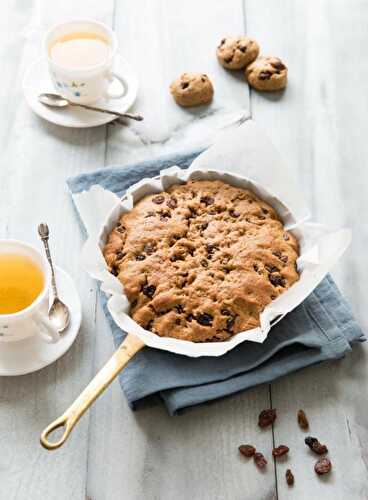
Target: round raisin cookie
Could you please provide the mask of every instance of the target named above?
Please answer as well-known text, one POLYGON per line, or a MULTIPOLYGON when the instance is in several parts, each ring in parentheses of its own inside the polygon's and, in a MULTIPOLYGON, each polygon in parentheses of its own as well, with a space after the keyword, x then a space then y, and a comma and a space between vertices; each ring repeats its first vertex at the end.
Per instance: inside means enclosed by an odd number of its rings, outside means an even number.
POLYGON ((184 107, 188 107, 201 105, 209 103, 212 100, 214 92, 213 86, 210 80, 206 74, 196 73, 183 73, 170 85, 170 91, 177 104, 184 107))
POLYGON ((245 68, 245 67, 256 59, 259 53, 259 44, 254 40, 245 36, 239 36, 237 37, 227 37, 222 39, 217 49, 217 57, 221 65, 226 68, 232 70, 237 70, 245 68))
POLYGON ((276 91, 285 88, 287 83, 287 68, 283 62, 277 57, 263 57, 258 58, 245 69, 245 76, 249 84, 255 89, 263 91, 276 91))
POLYGON ((292 234, 287 232, 274 209, 249 190, 237 188, 217 180, 213 181, 190 181, 182 185, 173 185, 164 192, 146 196, 137 202, 131 212, 123 214, 108 238, 104 251, 104 256, 110 271, 120 280, 131 306, 130 316, 144 328, 160 336, 170 337, 197 342, 226 340, 238 332, 254 328, 260 325, 260 315, 266 305, 283 293, 300 278, 295 264, 298 256, 298 243, 292 234))

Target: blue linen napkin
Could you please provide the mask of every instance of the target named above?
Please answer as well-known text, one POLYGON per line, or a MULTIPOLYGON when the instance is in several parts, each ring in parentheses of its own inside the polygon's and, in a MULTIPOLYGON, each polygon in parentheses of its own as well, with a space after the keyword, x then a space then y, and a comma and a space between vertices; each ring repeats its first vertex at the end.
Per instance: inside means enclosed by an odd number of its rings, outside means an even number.
MULTIPOLYGON (((138 353, 119 376, 119 381, 131 408, 135 409, 150 396, 157 394, 162 398, 170 414, 173 415, 188 407, 206 402, 238 392, 262 383, 269 382, 298 369, 326 360, 342 358, 350 349, 353 343, 365 341, 365 337, 352 315, 350 307, 337 288, 331 277, 327 276, 302 304, 290 313, 271 330, 265 342, 261 344, 246 341, 221 357, 192 358, 146 347, 138 353)), ((87 190, 93 185, 98 184, 122 197, 127 188, 144 177, 151 177, 159 174, 160 170, 176 165, 186 169, 201 151, 195 151, 187 154, 173 155, 132 165, 110 167, 68 179, 68 185, 72 194, 87 190)), ((117 327, 107 309, 105 295, 101 294, 103 309, 109 321, 115 345, 119 345, 126 334, 117 327)))

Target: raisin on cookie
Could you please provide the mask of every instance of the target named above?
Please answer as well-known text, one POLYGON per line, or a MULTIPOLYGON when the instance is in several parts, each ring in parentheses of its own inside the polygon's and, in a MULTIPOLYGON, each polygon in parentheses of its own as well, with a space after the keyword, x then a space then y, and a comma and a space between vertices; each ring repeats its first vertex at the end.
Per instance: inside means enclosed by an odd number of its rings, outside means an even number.
POLYGON ((245 71, 245 78, 252 87, 258 90, 265 91, 276 91, 285 88, 287 83, 287 67, 278 57, 263 57, 258 58, 248 66, 245 71))
POLYGON ((184 107, 198 106, 209 103, 213 99, 214 89, 209 77, 205 74, 199 73, 182 73, 170 86, 170 91, 177 104, 184 107))
POLYGON ((244 69, 245 67, 256 59, 259 53, 259 45, 255 40, 245 36, 238 36, 236 37, 227 37, 222 39, 217 49, 217 57, 221 65, 226 68, 232 70, 244 69))

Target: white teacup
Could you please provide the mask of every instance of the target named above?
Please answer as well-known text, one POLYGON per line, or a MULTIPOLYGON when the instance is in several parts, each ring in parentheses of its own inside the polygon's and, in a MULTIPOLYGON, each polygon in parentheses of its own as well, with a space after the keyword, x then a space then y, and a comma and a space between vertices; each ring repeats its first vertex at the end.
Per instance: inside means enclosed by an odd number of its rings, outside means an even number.
POLYGON ((43 274, 44 284, 43 290, 29 306, 18 312, 10 314, 0 314, 0 342, 4 342, 20 340, 38 334, 46 343, 56 343, 60 338, 59 333, 49 320, 47 316, 49 294, 51 283, 51 273, 49 265, 47 261, 36 249, 29 245, 16 240, 0 240, 0 253, 12 254, 24 256, 29 258, 36 264, 43 274))
POLYGON ((122 98, 127 92, 128 88, 128 84, 123 75, 113 71, 114 58, 117 51, 117 40, 115 34, 108 26, 93 20, 74 20, 53 26, 46 34, 44 41, 44 48, 46 52, 50 74, 52 80, 56 89, 62 96, 75 103, 86 104, 95 102, 102 98, 108 99, 115 98, 122 98), (61 64, 60 61, 56 62, 51 55, 51 49, 57 41, 77 33, 95 35, 106 41, 109 49, 108 57, 102 62, 92 66, 85 66, 81 63, 79 67, 75 65, 75 61, 71 68, 67 61, 61 64), (115 78, 120 82, 121 91, 116 93, 112 93, 109 88, 115 78))

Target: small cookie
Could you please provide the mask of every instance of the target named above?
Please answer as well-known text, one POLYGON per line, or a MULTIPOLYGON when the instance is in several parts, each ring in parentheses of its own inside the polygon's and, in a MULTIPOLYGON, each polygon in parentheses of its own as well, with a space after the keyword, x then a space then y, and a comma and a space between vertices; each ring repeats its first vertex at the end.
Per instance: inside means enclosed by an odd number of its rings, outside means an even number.
POLYGON ((170 86, 170 91, 177 104, 181 106, 188 107, 201 105, 209 103, 212 100, 214 92, 213 86, 210 80, 206 74, 196 73, 182 73, 170 86))
POLYGON ((245 69, 245 76, 249 84, 255 89, 263 91, 276 91, 285 88, 287 83, 287 68, 283 62, 277 57, 263 57, 258 58, 245 69))
POLYGON ((245 36, 239 36, 237 37, 227 37, 222 39, 216 53, 219 61, 222 66, 228 69, 235 70, 242 69, 255 60, 259 53, 259 44, 254 40, 245 36))

